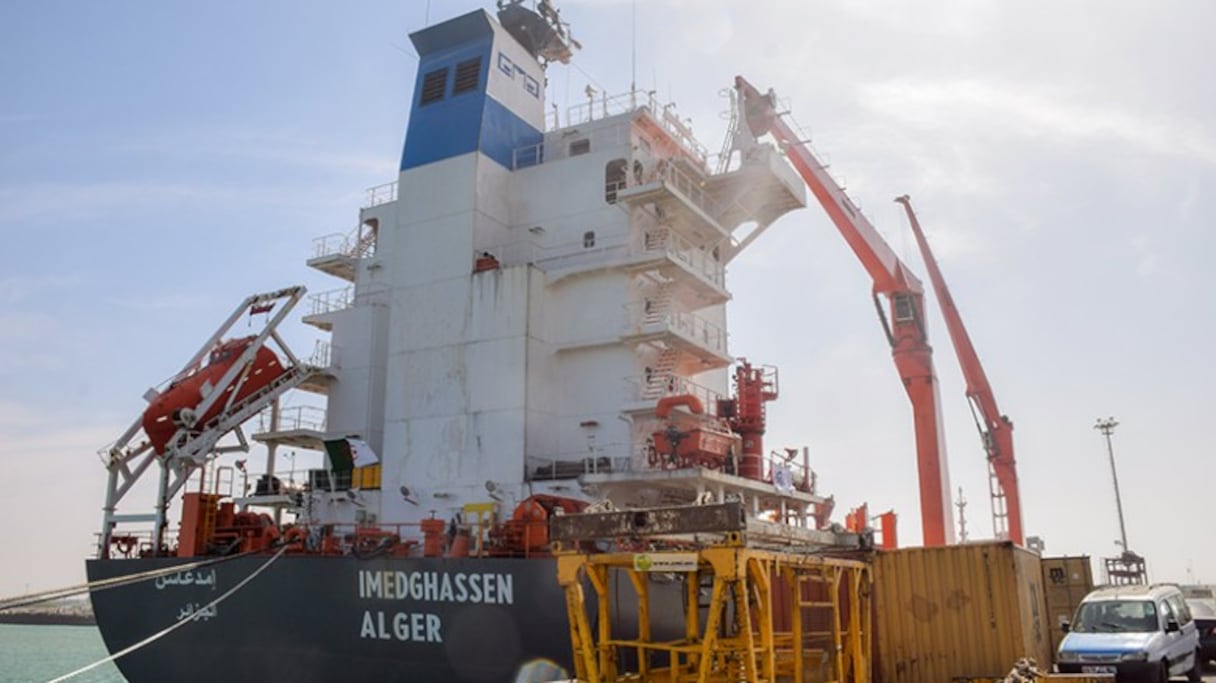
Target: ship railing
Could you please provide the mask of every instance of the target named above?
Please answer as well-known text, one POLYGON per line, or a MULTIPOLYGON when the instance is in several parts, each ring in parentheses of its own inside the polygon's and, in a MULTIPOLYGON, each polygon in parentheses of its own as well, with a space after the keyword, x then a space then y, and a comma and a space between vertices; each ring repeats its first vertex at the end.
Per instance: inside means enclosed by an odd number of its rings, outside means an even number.
POLYGON ((632 248, 633 254, 665 254, 674 260, 681 262, 693 273, 719 288, 724 287, 725 275, 725 266, 716 255, 716 250, 707 250, 703 247, 694 245, 691 241, 669 228, 659 228, 642 232, 634 240, 632 248))
POLYGON ((314 239, 313 258, 320 258, 337 255, 350 255, 353 248, 351 237, 349 234, 341 233, 332 233, 314 239))
MULTIPOLYGON (((327 555, 359 555, 359 553, 376 552, 374 547, 369 550, 367 540, 377 542, 387 536, 400 544, 390 552, 397 557, 402 549, 410 556, 426 556, 420 549, 426 547, 425 536, 420 522, 400 523, 377 523, 337 524, 311 528, 308 540, 298 552, 327 555)), ((534 533, 540 536, 539 540, 547 539, 547 531, 537 531, 532 524, 522 524, 521 535, 516 540, 521 547, 496 548, 493 533, 500 523, 491 517, 476 516, 470 521, 457 522, 456 527, 469 537, 468 557, 501 556, 505 555, 529 557, 536 556, 551 556, 551 551, 546 548, 537 549, 532 542, 534 533)), ((443 554, 449 551, 451 520, 443 535, 443 554)))
POLYGON ((708 150, 696 140, 688 120, 683 121, 675 114, 675 103, 660 104, 652 91, 634 91, 612 96, 602 95, 598 98, 589 98, 586 102, 568 107, 566 124, 567 127, 643 109, 679 143, 704 163, 708 158, 708 150))
POLYGON ((354 301, 354 290, 353 285, 310 295, 310 315, 322 315, 350 308, 354 301))
POLYGON ((716 353, 726 355, 728 334, 719 326, 693 313, 674 310, 658 310, 658 304, 650 300, 643 299, 625 304, 628 314, 629 334, 642 334, 657 327, 674 333, 693 343, 716 353))
POLYGON ((259 412, 256 417, 259 432, 305 431, 326 432, 327 412, 324 408, 307 405, 280 407, 278 413, 278 425, 274 424, 272 407, 268 407, 259 412))
POLYGON ((572 126, 631 112, 643 107, 656 111, 659 107, 654 91, 639 91, 635 89, 629 92, 611 96, 604 93, 599 93, 599 97, 589 97, 587 101, 567 108, 567 112, 565 126, 572 126))
POLYGON ((567 131, 559 138, 522 146, 513 150, 512 170, 533 166, 554 161, 615 148, 625 150, 632 140, 632 133, 630 125, 591 127, 585 130, 576 129, 567 131))
POLYGON ((361 523, 329 524, 304 528, 309 532, 302 544, 293 548, 292 552, 301 554, 340 555, 351 555, 361 551, 367 552, 368 548, 361 546, 360 539, 370 535, 375 541, 386 536, 393 537, 407 548, 420 545, 424 536, 419 522, 379 523, 361 523))
POLYGON ((632 400, 641 402, 656 401, 669 396, 688 395, 696 397, 702 404, 707 415, 716 415, 718 400, 725 398, 721 393, 677 374, 669 372, 644 372, 644 374, 625 378, 632 389, 632 400))
POLYGON ((674 164, 662 164, 655 167, 653 182, 662 181, 672 190, 678 193, 710 216, 715 217, 719 215, 718 203, 715 197, 704 189, 704 183, 702 179, 693 177, 679 168, 674 164))
POLYGON ((612 96, 601 94, 599 98, 591 97, 585 102, 568 107, 565 127, 574 126, 642 109, 679 144, 704 164, 708 159, 708 150, 698 142, 692 130, 690 121, 680 119, 676 113, 674 103, 660 104, 652 91, 639 91, 635 89, 630 92, 612 96))
POLYGON ((763 470, 766 480, 778 485, 785 480, 783 476, 777 474, 777 470, 784 469, 789 472, 788 484, 791 488, 812 494, 816 492, 817 474, 810 468, 808 455, 806 450, 791 449, 784 453, 772 451, 765 457, 763 470))
MULTIPOLYGON (((111 549, 107 557, 114 559, 123 559, 153 556, 155 547, 153 528, 147 529, 123 529, 122 533, 116 532, 110 536, 111 549)), ((163 534, 164 542, 160 555, 167 554, 178 545, 178 530, 166 528, 163 534)), ((94 550, 101 541, 102 533, 95 533, 96 539, 93 545, 94 550)))
POLYGON ((327 340, 318 339, 314 341, 314 348, 308 359, 307 364, 315 368, 327 368, 336 367, 337 355, 331 342, 327 340))
POLYGON ((474 259, 490 254, 505 266, 531 264, 547 271, 575 268, 582 265, 605 263, 616 257, 627 255, 629 250, 628 240, 624 238, 605 240, 596 237, 597 230, 587 230, 582 239, 553 245, 543 245, 531 240, 522 240, 485 249, 475 250, 474 259))
POLYGON ((353 258, 366 258, 374 255, 376 246, 376 231, 370 226, 362 225, 347 233, 332 233, 314 239, 313 258, 322 258, 332 256, 345 256, 353 258))
POLYGON ((203 493, 222 497, 231 498, 236 491, 236 484, 237 472, 245 466, 246 460, 242 459, 234 462, 227 460, 225 465, 216 460, 212 460, 204 469, 204 476, 191 478, 184 483, 182 490, 188 493, 203 493))
POLYGON ((366 198, 364 208, 370 208, 396 200, 398 196, 398 181, 393 181, 369 188, 365 190, 366 198))
POLYGON ((650 111, 664 128, 682 145, 691 152, 705 165, 708 160, 708 150, 697 141, 691 129, 691 120, 681 121, 674 111, 674 103, 669 103, 662 107, 661 113, 654 114, 655 110, 651 107, 650 111))
POLYGON ((605 452, 618 450, 627 445, 622 443, 591 444, 587 450, 548 456, 528 456, 525 461, 525 477, 527 481, 546 481, 574 479, 585 474, 604 473, 620 471, 628 466, 630 458, 614 457, 602 454, 605 452))

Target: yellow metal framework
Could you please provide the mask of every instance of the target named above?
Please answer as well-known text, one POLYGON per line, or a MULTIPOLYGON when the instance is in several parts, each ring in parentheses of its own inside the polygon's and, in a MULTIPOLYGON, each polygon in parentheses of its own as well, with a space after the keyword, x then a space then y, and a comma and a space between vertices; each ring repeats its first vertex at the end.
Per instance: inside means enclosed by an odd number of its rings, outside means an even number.
MULTIPOLYGON (((565 591, 576 674, 580 682, 601 683, 625 681, 680 682, 801 682, 869 683, 871 646, 871 571, 863 562, 745 547, 737 542, 678 554, 682 560, 694 556, 696 569, 674 572, 684 577, 684 638, 673 641, 654 641, 651 632, 648 567, 633 553, 557 553, 559 581, 565 591), (637 639, 619 638, 612 635, 613 608, 622 598, 637 597, 637 639), (613 571, 626 574, 635 596, 612 595, 613 571), (594 625, 588 616, 584 585, 591 587, 597 607, 594 625), (632 651, 637 671, 625 671, 623 653, 632 651), (701 603, 701 586, 710 588, 709 605, 701 603)), ((655 566, 662 564, 663 553, 647 553, 655 566)))

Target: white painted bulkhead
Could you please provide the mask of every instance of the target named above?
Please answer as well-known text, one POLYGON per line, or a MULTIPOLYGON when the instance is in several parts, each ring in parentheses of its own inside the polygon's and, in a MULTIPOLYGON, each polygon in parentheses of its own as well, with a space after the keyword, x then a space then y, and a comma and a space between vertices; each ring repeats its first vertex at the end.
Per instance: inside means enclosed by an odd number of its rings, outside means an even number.
MULTIPOLYGON (((654 427, 655 377, 675 377, 657 388, 659 396, 696 390, 703 399, 729 395, 725 270, 717 243, 692 243, 676 234, 659 209, 618 199, 624 189, 663 183, 665 161, 679 154, 694 175, 710 173, 686 140, 662 132, 666 121, 652 102, 632 105, 622 114, 595 116, 544 133, 542 142, 520 146, 508 157, 478 141, 472 151, 425 159, 434 150, 405 151, 395 199, 364 210, 360 219, 376 223, 374 254, 357 262, 352 307, 332 314, 336 382, 329 394, 327 436, 359 435, 370 443, 382 459, 381 493, 362 492, 363 515, 384 524, 414 523, 430 516, 452 520, 468 503, 497 503, 499 517, 509 516, 517 503, 534 492, 583 497, 576 476, 585 470, 645 468, 645 444, 654 427), (651 239, 661 233, 682 252, 654 248, 651 239), (491 256, 498 266, 475 273, 476 262, 491 256)), ((543 129, 543 91, 532 92, 527 83, 544 77, 535 61, 492 20, 494 36, 488 50, 487 105, 502 106, 533 129, 543 129)), ((348 521, 356 507, 340 499, 328 521, 348 521)), ((423 60, 446 60, 442 50, 421 55, 423 60)))
MULTIPOLYGON (((605 169, 612 160, 634 161, 631 115, 622 115, 546 135, 545 147, 566 151, 571 140, 591 139, 590 151, 572 156, 556 152, 539 164, 510 171, 477 151, 401 172, 397 202, 377 207, 380 221, 375 257, 359 270, 354 307, 335 320, 334 345, 340 360, 339 381, 330 401, 330 434, 365 433, 383 460, 381 523, 415 522, 432 514, 447 519, 470 503, 498 500, 503 515, 529 493, 549 491, 580 495, 570 480, 553 481, 553 462, 635 466, 644 433, 634 429, 623 407, 641 402, 640 379, 656 361, 654 351, 622 341, 646 285, 627 266, 637 245, 639 216, 605 198, 605 169), (486 252, 500 258, 501 268, 473 274, 474 259, 486 252), (382 420, 360 419, 369 414, 383 415, 382 420)), ((683 373, 722 396, 728 393, 726 369, 683 373)), ((725 305, 698 308, 697 314, 725 330, 725 305)))

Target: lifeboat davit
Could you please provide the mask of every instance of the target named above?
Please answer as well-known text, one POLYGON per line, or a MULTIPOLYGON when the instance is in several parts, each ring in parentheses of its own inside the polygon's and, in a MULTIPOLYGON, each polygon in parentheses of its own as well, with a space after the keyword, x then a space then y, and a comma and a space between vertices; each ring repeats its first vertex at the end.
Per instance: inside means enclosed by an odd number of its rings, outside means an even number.
POLYGON ((655 414, 660 420, 669 420, 675 407, 685 407, 691 415, 669 423, 666 429, 657 431, 652 434, 653 447, 650 453, 649 461, 652 466, 665 468, 706 467, 713 469, 726 469, 730 467, 729 460, 740 452, 741 442, 739 435, 735 433, 721 420, 705 414, 703 403, 696 396, 684 394, 665 397, 657 403, 655 414))
MULTIPOLYGON (((173 384, 150 403, 143 415, 142 425, 155 451, 163 455, 167 445, 179 428, 187 423, 186 417, 192 414, 254 340, 256 335, 223 342, 213 349, 206 364, 173 384)), ((285 370, 274 352, 264 346, 258 349, 245 380, 239 387, 234 404, 242 401, 284 374, 285 370)), ((228 395, 216 400, 204 415, 198 416, 190 423, 199 429, 215 418, 228 403, 228 395)), ((226 395, 232 393, 237 383, 235 379, 225 391, 226 395)))

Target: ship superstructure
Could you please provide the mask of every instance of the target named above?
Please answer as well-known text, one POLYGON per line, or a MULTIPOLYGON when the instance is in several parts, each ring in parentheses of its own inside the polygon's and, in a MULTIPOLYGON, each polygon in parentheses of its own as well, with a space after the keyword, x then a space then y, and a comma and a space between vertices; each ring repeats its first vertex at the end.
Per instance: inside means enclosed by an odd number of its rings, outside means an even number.
MULTIPOLYGON (((755 233, 784 213, 805 204, 801 182, 770 147, 754 147, 734 172, 711 172, 706 151, 672 110, 639 93, 590 101, 571 109, 561 126, 546 128, 542 62, 485 12, 476 12, 423 30, 411 36, 421 59, 397 183, 377 188, 360 215, 360 228, 345 239, 325 241, 309 264, 346 281, 341 289, 314 296, 314 312, 304 320, 333 333, 326 430, 312 433, 314 448, 324 439, 352 435, 366 441, 381 458, 380 489, 327 506, 327 522, 354 524, 372 514, 383 522, 406 523, 463 513, 468 505, 510 508, 531 495, 582 496, 578 477, 652 469, 653 434, 664 429, 654 414, 660 398, 682 395, 695 396, 710 414, 732 392, 726 314, 726 266, 744 247, 733 235, 745 223, 755 233)), ((301 442, 299 433, 285 425, 259 440, 301 442)))
MULTIPOLYGON (((274 330, 302 290, 250 297, 161 394, 127 435, 107 451, 111 477, 98 559, 89 563, 90 580, 102 580, 229 553, 244 553, 214 569, 93 594, 99 624, 112 652, 137 642, 169 620, 198 622, 118 661, 131 681, 153 677, 198 647, 244 652, 238 678, 368 676, 429 680, 508 680, 532 657, 570 664, 570 642, 548 534, 549 517, 583 511, 715 503, 736 505, 749 540, 800 548, 837 544, 846 538, 828 522, 834 501, 817 493, 805 449, 765 450, 765 405, 778 397, 777 370, 734 357, 727 331, 727 266, 777 218, 806 204, 802 182, 773 146, 758 143, 743 124, 738 103, 724 158, 716 165, 675 110, 638 91, 614 98, 590 93, 586 102, 550 119, 544 98, 546 64, 568 60, 577 43, 547 1, 532 11, 516 1, 500 3, 499 21, 479 10, 411 34, 419 62, 398 179, 371 190, 354 230, 318 239, 308 265, 335 278, 337 288, 311 296, 303 321, 332 336, 308 363, 297 360, 274 330), (260 409, 263 428, 251 437, 268 447, 267 470, 253 491, 231 496, 219 491, 218 440, 260 409), (274 471, 277 450, 283 448, 324 450, 327 464, 297 490, 283 484, 274 471), (132 483, 155 463, 163 474, 155 515, 130 515, 117 510, 132 483), (220 339, 233 320, 289 295, 261 335, 238 343, 220 339), (324 395, 324 415, 312 418, 279 407, 289 389, 324 395), (262 375, 267 341, 282 346, 284 382, 262 375), (262 569, 263 552, 286 547, 258 585, 243 583, 262 569), (183 488, 181 525, 169 533, 168 501, 183 488), (156 425, 160 447, 139 442, 140 425, 156 425), (156 525, 148 538, 126 528, 150 520, 156 525), (213 592, 238 586, 239 592, 220 606, 213 592)), ((680 584, 650 593, 655 612, 682 629, 680 584)), ((212 681, 218 662, 180 675, 212 681)))

